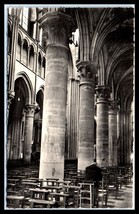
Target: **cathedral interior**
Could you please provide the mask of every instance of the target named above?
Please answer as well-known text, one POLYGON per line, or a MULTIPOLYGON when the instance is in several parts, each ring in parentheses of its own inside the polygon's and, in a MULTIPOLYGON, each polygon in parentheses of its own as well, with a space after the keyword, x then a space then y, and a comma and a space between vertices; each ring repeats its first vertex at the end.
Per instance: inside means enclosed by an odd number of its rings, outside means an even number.
MULTIPOLYGON (((133 6, 115 7, 49 7, 44 8, 26 7, 17 7, 11 6, 6 8, 6 62, 7 98, 6 121, 7 125, 6 154, 6 190, 6 207, 23 208, 63 208, 82 208, 83 206, 96 209, 92 199, 93 191, 93 184, 86 184, 83 176, 86 167, 95 161, 103 170, 103 178, 101 182, 98 195, 99 207, 108 209, 110 199, 116 200, 122 191, 126 192, 127 188, 131 190, 130 203, 133 197, 134 169, 134 57, 134 34, 135 15, 133 6), (90 195, 82 196, 84 185, 88 185, 88 191, 90 195)), ((126 204, 124 208, 133 208, 133 204, 126 204)), ((129 195, 125 195, 125 201, 128 200, 129 195)))

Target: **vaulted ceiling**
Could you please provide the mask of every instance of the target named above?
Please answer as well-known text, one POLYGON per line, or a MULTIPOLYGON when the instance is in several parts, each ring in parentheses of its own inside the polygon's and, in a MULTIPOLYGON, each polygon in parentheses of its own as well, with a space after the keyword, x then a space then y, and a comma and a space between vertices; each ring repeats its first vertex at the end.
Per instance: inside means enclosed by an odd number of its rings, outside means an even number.
POLYGON ((134 65, 134 8, 75 8, 74 10, 77 23, 77 27, 79 28, 79 36, 80 40, 79 45, 79 56, 80 60, 90 60, 94 62, 98 67, 97 80, 97 84, 102 85, 109 85, 112 89, 112 93, 113 99, 120 100, 120 104, 122 108, 129 108, 133 99, 134 65))
MULTIPOLYGON (((60 8, 59 10, 67 14, 72 16, 75 21, 76 28, 80 29, 79 30, 79 61, 91 61, 98 67, 96 78, 97 81, 96 84, 110 86, 112 91, 112 95, 113 99, 119 100, 119 105, 123 108, 130 108, 133 100, 134 88, 134 32, 134 8, 130 7, 106 8, 90 8, 60 8)), ((46 8, 44 13, 48 12, 46 8)))

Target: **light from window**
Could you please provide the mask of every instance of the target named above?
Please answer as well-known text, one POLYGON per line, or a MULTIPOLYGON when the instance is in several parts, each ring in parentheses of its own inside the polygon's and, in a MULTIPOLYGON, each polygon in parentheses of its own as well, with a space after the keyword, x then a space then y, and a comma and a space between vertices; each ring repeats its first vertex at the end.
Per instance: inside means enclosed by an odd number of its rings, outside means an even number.
POLYGON ((20 24, 27 32, 28 28, 28 21, 29 9, 27 8, 23 8, 21 13, 20 16, 20 24))

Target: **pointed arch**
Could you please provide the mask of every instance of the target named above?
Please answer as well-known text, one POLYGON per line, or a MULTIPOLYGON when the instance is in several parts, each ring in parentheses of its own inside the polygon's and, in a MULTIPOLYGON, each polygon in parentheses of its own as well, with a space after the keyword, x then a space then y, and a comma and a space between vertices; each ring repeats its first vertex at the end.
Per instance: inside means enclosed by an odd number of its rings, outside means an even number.
POLYGON ((23 71, 22 71, 18 73, 17 74, 15 78, 15 80, 21 77, 24 81, 24 86, 26 98, 26 104, 33 104, 33 88, 32 83, 28 75, 23 71))

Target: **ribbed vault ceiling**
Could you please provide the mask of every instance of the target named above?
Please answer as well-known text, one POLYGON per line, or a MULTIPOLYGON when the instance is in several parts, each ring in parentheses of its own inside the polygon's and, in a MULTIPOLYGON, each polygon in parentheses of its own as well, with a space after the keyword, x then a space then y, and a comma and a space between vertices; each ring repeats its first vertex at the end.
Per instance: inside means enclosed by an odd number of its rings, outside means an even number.
POLYGON ((94 62, 99 68, 98 77, 98 84, 104 84, 112 87, 113 98, 121 100, 120 104, 125 106, 124 101, 130 100, 130 103, 133 98, 133 82, 134 78, 133 76, 133 72, 134 40, 133 36, 134 34, 134 12, 133 8, 78 8, 74 10, 77 23, 77 27, 79 28, 79 34, 80 40, 79 45, 80 47, 79 60, 90 60, 94 62), (113 82, 113 87, 111 86, 113 82))

